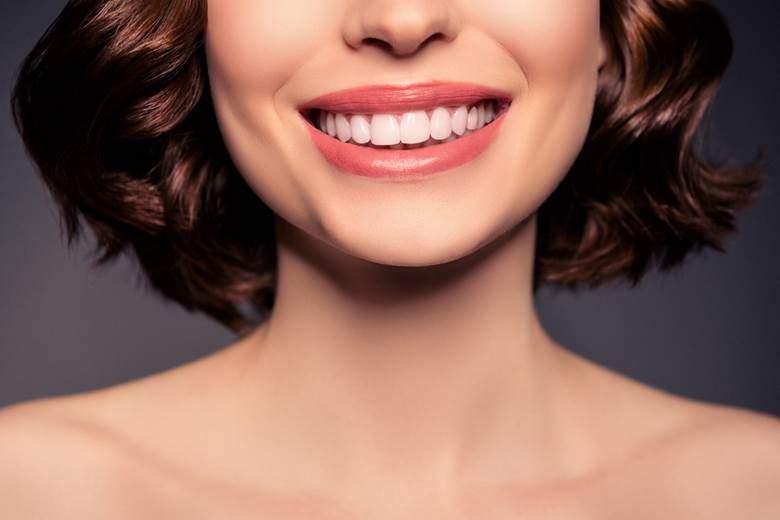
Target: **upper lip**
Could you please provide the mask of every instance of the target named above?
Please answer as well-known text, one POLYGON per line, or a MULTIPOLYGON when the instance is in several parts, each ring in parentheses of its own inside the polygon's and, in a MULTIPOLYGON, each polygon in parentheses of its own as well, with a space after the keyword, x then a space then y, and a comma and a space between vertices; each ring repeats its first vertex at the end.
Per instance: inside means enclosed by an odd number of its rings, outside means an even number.
POLYGON ((473 104, 486 99, 497 99, 502 102, 511 103, 512 95, 504 90, 472 83, 460 82, 430 81, 431 82, 403 85, 369 85, 356 87, 329 93, 310 100, 298 106, 298 110, 304 113, 313 109, 322 109, 330 112, 359 113, 364 114, 398 112, 429 109, 440 106, 456 106, 473 104))

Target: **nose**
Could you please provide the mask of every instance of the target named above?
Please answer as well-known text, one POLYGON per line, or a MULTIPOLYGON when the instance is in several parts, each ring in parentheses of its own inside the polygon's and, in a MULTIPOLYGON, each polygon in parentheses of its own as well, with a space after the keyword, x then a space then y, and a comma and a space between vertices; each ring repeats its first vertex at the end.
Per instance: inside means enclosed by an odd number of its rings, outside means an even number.
POLYGON ((352 47, 357 49, 365 45, 376 45, 399 56, 410 55, 429 42, 439 38, 448 41, 454 40, 460 30, 460 22, 455 9, 448 0, 356 0, 347 17, 343 31, 344 40, 352 47))

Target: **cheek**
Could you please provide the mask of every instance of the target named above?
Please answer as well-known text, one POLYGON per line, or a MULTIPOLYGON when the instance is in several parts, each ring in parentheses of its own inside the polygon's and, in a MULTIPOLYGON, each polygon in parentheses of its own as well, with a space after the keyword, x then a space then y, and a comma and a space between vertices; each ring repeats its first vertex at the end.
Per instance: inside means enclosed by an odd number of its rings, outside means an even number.
POLYGON ((327 28, 334 25, 327 23, 328 16, 334 16, 331 10, 326 9, 328 2, 305 0, 208 0, 208 25, 206 31, 206 46, 211 80, 221 88, 238 91, 242 94, 265 95, 273 94, 312 54, 319 44, 328 40, 327 28))
POLYGON ((289 158, 278 151, 285 149, 285 127, 277 111, 275 96, 326 41, 337 41, 328 31, 338 27, 326 18, 335 16, 335 10, 324 0, 208 0, 208 22, 205 33, 205 48, 208 65, 208 73, 215 112, 223 139, 238 170, 261 198, 276 211, 288 215, 294 205, 303 214, 305 191, 295 184, 295 175, 280 175, 276 173, 290 171, 289 158))
POLYGON ((487 0, 482 11, 469 14, 480 19, 484 31, 491 36, 509 53, 526 85, 518 100, 512 134, 516 140, 509 163, 515 165, 517 174, 501 176, 501 192, 506 197, 505 204, 523 217, 540 206, 565 176, 582 148, 590 125, 597 88, 600 35, 599 18, 599 2, 595 0, 487 0))
POLYGON ((480 16, 489 34, 496 38, 512 55, 529 79, 538 82, 550 79, 564 79, 577 75, 578 71, 589 70, 594 67, 598 58, 599 28, 599 0, 490 0, 482 4, 489 7, 481 9, 481 15, 475 11, 474 16, 480 16))

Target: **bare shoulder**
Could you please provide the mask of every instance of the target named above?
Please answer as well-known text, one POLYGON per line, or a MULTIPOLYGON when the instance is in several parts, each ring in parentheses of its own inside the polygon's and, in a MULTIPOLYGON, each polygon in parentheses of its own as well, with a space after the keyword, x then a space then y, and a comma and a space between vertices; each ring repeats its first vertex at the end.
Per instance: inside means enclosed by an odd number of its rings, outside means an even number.
POLYGON ((609 480, 610 485, 625 489, 628 496, 638 497, 643 501, 650 500, 658 507, 663 503, 669 508, 663 515, 669 518, 708 518, 780 519, 780 419, 771 415, 743 408, 711 403, 681 396, 646 384, 611 370, 585 362, 585 384, 577 387, 578 395, 586 395, 588 417, 596 418, 590 426, 602 442, 603 452, 616 454, 614 478, 609 480))
POLYGON ((770 415, 740 408, 702 403, 693 404, 692 419, 688 428, 682 430, 673 440, 667 460, 670 468, 678 472, 674 479, 680 489, 687 489, 701 501, 709 500, 718 505, 718 518, 780 518, 780 420, 770 415))
POLYGON ((658 400, 648 409, 655 410, 659 421, 667 419, 665 426, 656 433, 652 441, 644 444, 637 469, 642 471, 637 477, 659 493, 669 505, 670 513, 688 518, 727 519, 740 518, 760 520, 780 518, 780 419, 767 414, 742 408, 700 401, 658 391, 651 399, 658 400), (667 412, 659 411, 665 407, 667 412))
POLYGON ((103 388, 66 395, 39 398, 0 408, 0 518, 115 518, 122 514, 133 518, 133 513, 121 513, 141 504, 145 507, 155 498, 165 497, 172 485, 172 480, 157 455, 171 451, 191 432, 206 426, 191 423, 200 416, 197 408, 208 400, 208 388, 220 384, 218 365, 207 363, 217 355, 181 365, 168 370, 103 388))
POLYGON ((0 518, 62 518, 65 511, 72 515, 87 517, 101 511, 118 492, 116 475, 117 457, 106 437, 96 426, 81 420, 69 413, 68 406, 57 406, 67 398, 58 397, 40 399, 4 407, 0 411, 0 518))

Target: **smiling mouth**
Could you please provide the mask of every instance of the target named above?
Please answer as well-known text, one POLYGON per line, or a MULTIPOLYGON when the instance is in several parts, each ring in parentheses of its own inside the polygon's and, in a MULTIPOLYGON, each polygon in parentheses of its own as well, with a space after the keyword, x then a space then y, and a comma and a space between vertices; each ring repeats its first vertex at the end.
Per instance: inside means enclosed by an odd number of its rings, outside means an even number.
POLYGON ((445 143, 459 139, 477 131, 490 124, 509 107, 511 101, 489 97, 473 103, 448 106, 436 106, 426 109, 417 109, 379 113, 357 113, 341 111, 331 111, 321 108, 309 108, 301 111, 302 116, 319 131, 342 142, 378 149, 415 149, 445 143))
POLYGON ((481 155, 497 137, 509 111, 513 96, 507 91, 471 83, 432 81, 407 85, 370 85, 333 92, 318 97, 296 107, 312 142, 326 160, 338 170, 376 179, 391 180, 423 179, 432 174, 464 165, 481 155))

